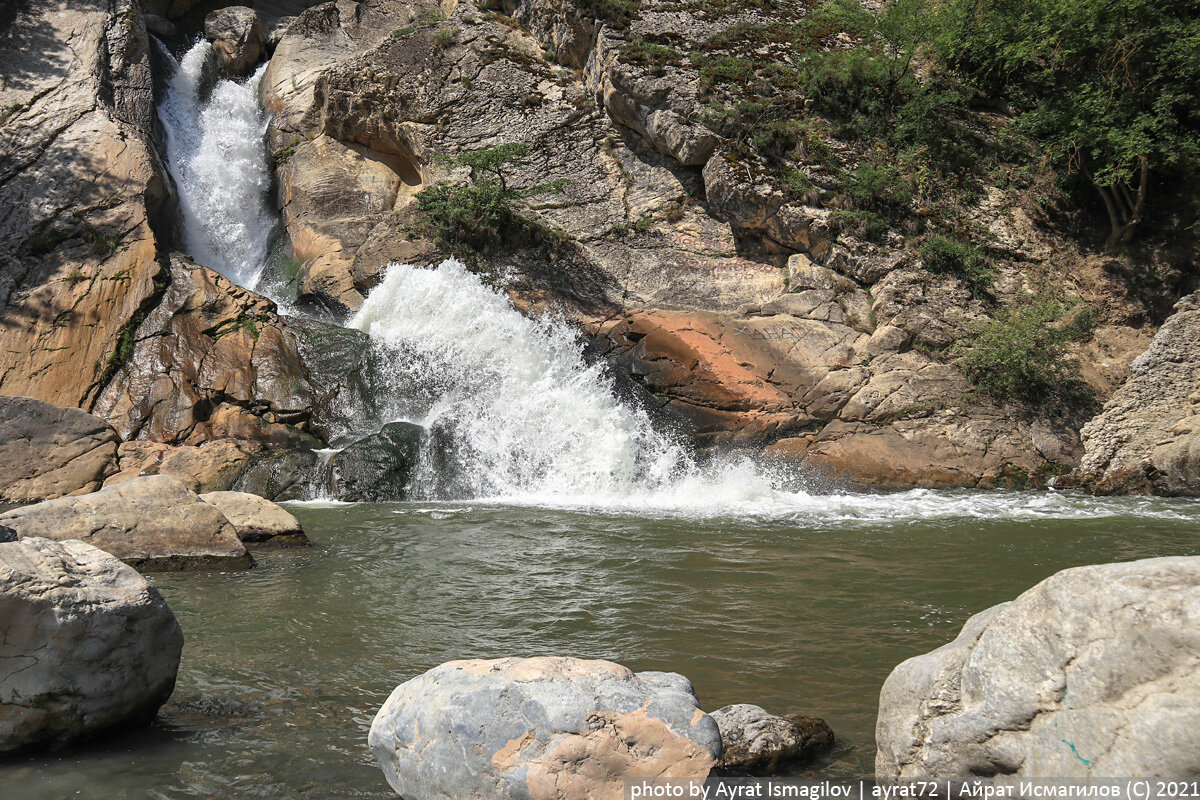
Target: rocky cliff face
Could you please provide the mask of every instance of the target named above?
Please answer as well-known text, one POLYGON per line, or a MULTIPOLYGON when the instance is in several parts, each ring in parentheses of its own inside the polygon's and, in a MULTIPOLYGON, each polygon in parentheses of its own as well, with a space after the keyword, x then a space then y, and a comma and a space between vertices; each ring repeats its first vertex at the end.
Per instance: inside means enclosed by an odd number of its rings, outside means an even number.
MULTIPOLYGON (((601 20, 587 4, 542 0, 481 6, 386 2, 325 3, 299 17, 278 45, 263 83, 264 100, 275 116, 270 130, 285 224, 301 266, 299 299, 342 313, 355 310, 389 261, 432 263, 446 255, 419 234, 413 196, 438 180, 463 180, 444 157, 507 142, 524 142, 533 154, 511 177, 521 187, 568 179, 563 193, 535 198, 527 212, 554 233, 548 245, 490 257, 484 268, 508 276, 514 300, 534 310, 554 306, 574 319, 620 375, 705 445, 762 447, 858 482, 889 486, 985 486, 1042 479, 1067 471, 1079 461, 1078 417, 1001 406, 979 398, 954 362, 949 348, 989 317, 965 281, 926 270, 900 231, 871 243, 841 223, 829 206, 835 195, 814 167, 814 190, 800 198, 703 124, 705 98, 698 71, 687 62, 651 63, 638 55, 638 42, 667 40, 684 53, 742 21, 763 21, 761 12, 711 10, 645 1, 633 20, 601 20)), ((1104 399, 1148 340, 1140 328, 1146 314, 1113 275, 1051 232, 1016 200, 992 191, 968 214, 991 234, 1004 258, 995 291, 1003 297, 1030 293, 1053 263, 1068 262, 1068 291, 1084 302, 1103 301, 1110 310, 1085 350, 1086 376, 1104 399)))

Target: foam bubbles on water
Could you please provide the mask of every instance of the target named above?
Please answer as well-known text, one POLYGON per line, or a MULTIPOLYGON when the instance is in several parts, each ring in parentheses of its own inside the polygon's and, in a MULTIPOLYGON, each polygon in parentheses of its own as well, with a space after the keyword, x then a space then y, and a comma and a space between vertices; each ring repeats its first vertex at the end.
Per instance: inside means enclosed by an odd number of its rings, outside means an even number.
POLYGON ((202 39, 186 53, 174 74, 166 96, 158 110, 165 129, 168 166, 178 188, 186 250, 199 263, 218 271, 238 284, 253 289, 262 270, 276 220, 269 207, 270 172, 263 143, 268 120, 257 95, 265 64, 243 83, 220 79, 205 100, 201 98, 206 68, 213 46, 202 39))

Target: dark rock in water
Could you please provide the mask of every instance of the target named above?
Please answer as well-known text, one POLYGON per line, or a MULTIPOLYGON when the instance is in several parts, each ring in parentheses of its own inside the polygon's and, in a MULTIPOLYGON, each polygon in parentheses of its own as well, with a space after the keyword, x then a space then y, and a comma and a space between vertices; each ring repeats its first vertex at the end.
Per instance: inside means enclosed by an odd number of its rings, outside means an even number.
POLYGON ((405 421, 386 424, 378 433, 355 442, 334 456, 332 464, 332 479, 335 496, 345 500, 374 502, 398 500, 405 498, 407 488, 417 466, 424 432, 420 426, 405 421))
POLYGON ((235 77, 248 74, 266 53, 266 44, 257 12, 244 6, 232 6, 210 12, 205 19, 205 37, 213 43, 213 48, 225 74, 235 77))
POLYGON ((18 539, 16 531, 11 528, 3 526, 0 526, 0 543, 13 542, 18 539))
POLYGON ((355 428, 361 431, 365 423, 379 419, 375 399, 385 393, 380 384, 378 362, 368 336, 363 332, 315 320, 285 317, 288 329, 293 335, 312 388, 311 409, 311 425, 313 433, 332 443, 355 428))
POLYGON ((720 764, 722 768, 762 775, 775 774, 784 763, 806 760, 834 744, 833 732, 824 720, 803 715, 776 716, 755 705, 747 704, 734 704, 711 713, 719 728, 724 749, 720 764))
POLYGON ((305 498, 314 484, 318 483, 318 455, 310 450, 279 451, 258 457, 243 473, 234 487, 237 491, 250 493, 272 500, 292 500, 305 498))
POLYGON ((30 538, 0 545, 0 663, 6 666, 0 673, 0 753, 58 746, 94 736, 103 730, 149 722, 174 689, 184 639, 175 617, 157 590, 142 576, 107 553, 80 541, 55 542, 42 538, 30 538))
POLYGON ((144 15, 146 28, 151 33, 157 36, 167 38, 175 36, 177 32, 177 28, 172 22, 157 15, 149 13, 144 15))
POLYGON ((116 455, 119 440, 116 431, 103 420, 79 410, 59 407, 28 397, 0 397, 0 463, 4 464, 4 473, 0 478, 0 502, 28 502, 94 491, 101 487, 106 477, 117 471, 116 455))

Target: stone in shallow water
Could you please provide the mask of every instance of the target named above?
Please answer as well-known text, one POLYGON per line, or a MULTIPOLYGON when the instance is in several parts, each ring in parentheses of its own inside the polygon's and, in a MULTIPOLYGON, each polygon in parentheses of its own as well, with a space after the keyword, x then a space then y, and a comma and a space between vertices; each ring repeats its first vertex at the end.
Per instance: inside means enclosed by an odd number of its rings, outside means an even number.
POLYGON ((1171 557, 1067 569, 1036 585, 1014 601, 989 608, 968 620, 956 641, 898 665, 882 687, 877 728, 876 779, 884 780, 985 776, 999 781, 1038 777, 1171 777, 1200 775, 1200 557, 1171 557))
POLYGON ((421 442, 424 432, 420 426, 405 421, 386 424, 379 432, 351 444, 333 457, 332 464, 334 491, 339 500, 377 502, 405 499, 407 486, 418 464, 421 442))
POLYGON ((88 495, 62 498, 16 509, 0 515, 0 523, 16 530, 20 538, 42 537, 59 541, 77 539, 96 546, 135 567, 146 570, 165 570, 250 567, 253 563, 232 526, 219 509, 204 502, 174 477, 156 475, 119 483, 88 495))
POLYGON ((721 708, 711 714, 719 728, 724 749, 721 767, 758 774, 773 774, 785 763, 805 760, 830 747, 834 742, 833 732, 823 720, 802 715, 782 717, 771 714, 758 706, 749 704, 736 704, 721 708))
POLYGON ((58 746, 89 737, 108 728, 148 722, 173 692, 184 639, 175 618, 158 592, 137 572, 101 550, 78 541, 56 542, 41 538, 29 538, 0 545, 0 752, 58 746))
POLYGON ((304 546, 310 544, 300 523, 295 517, 275 503, 253 494, 231 491, 221 491, 200 494, 201 500, 218 508, 234 528, 241 542, 304 546))
POLYGON ((451 661, 399 686, 384 704, 371 727, 369 742, 392 788, 407 800, 455 797, 590 799, 621 798, 624 780, 634 778, 706 778, 722 754, 718 725, 699 708, 689 680, 677 674, 656 672, 635 673, 613 662, 556 657, 451 661))

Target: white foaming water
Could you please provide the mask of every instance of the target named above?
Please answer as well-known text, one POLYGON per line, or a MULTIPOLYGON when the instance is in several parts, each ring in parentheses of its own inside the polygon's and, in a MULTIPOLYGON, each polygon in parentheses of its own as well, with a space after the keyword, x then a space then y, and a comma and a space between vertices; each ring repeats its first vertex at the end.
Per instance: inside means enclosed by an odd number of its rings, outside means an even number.
POLYGON ((258 88, 265 65, 244 83, 219 80, 206 100, 201 99, 206 61, 211 57, 212 45, 203 39, 191 48, 180 62, 158 112, 165 129, 168 166, 178 188, 187 251, 197 262, 218 271, 240 285, 253 289, 263 268, 276 219, 268 206, 270 175, 264 144, 267 120, 258 98, 258 88))
MULTIPOLYGON (((586 364, 578 335, 561 319, 528 319, 513 308, 507 299, 452 258, 433 270, 394 264, 349 324, 389 350, 390 380, 397 398, 426 392, 425 398, 390 410, 390 418, 414 420, 431 432, 429 440, 444 447, 451 463, 440 463, 430 447, 423 456, 425 473, 415 490, 426 499, 458 497, 497 502, 654 515, 757 516, 800 521, 1058 518, 1088 518, 1130 514, 1129 500, 1116 504, 1080 495, 1056 493, 910 491, 896 494, 820 493, 805 491, 794 475, 773 472, 744 458, 699 465, 683 445, 655 431, 644 413, 620 404, 601 365, 586 364), (449 485, 436 477, 447 472, 455 476, 449 485)), ((1179 509, 1180 515, 1195 514, 1197 508, 1179 509)))

